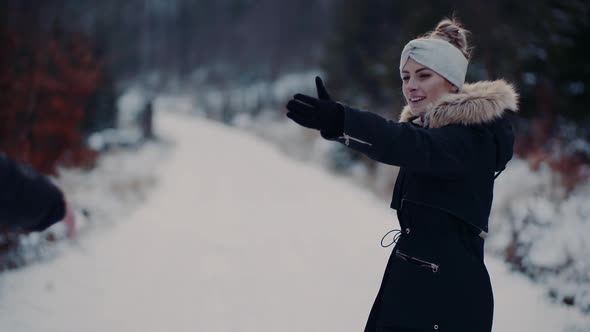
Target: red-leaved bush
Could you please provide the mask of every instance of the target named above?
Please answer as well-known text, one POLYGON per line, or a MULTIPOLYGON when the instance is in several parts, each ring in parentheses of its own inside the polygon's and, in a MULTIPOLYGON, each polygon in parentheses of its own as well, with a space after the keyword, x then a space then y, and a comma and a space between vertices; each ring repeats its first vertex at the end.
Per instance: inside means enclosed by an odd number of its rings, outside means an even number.
POLYGON ((0 47, 3 59, 0 63, 0 150, 13 158, 26 162, 42 173, 55 174, 57 165, 72 166, 92 166, 97 153, 85 147, 80 131, 80 127, 89 96, 96 91, 100 78, 100 64, 94 56, 92 43, 81 34, 66 34, 59 38, 44 34, 23 33, 12 28, 0 27, 0 47))

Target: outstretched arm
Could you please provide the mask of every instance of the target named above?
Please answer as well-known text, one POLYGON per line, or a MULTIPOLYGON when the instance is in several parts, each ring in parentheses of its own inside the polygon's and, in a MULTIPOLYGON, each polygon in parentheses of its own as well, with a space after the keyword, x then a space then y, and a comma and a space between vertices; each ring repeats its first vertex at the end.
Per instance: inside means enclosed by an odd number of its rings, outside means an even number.
POLYGON ((422 128, 408 123, 400 123, 388 120, 374 113, 358 110, 344 105, 344 115, 343 134, 338 136, 328 135, 322 132, 322 136, 329 140, 336 140, 355 150, 365 154, 376 161, 407 168, 413 171, 448 177, 457 176, 466 171, 468 162, 473 158, 473 152, 469 141, 471 136, 470 128, 457 125, 452 125, 441 128, 429 129, 422 128))
POLYGON ((297 93, 287 104, 287 116, 297 123, 305 127, 320 130, 321 134, 325 139, 338 141, 358 151, 379 162, 408 168, 415 172, 422 172, 437 176, 452 177, 457 176, 466 171, 470 162, 474 158, 475 152, 473 148, 474 144, 470 141, 473 137, 473 128, 457 125, 450 125, 442 128, 432 129, 426 129, 407 123, 398 123, 384 118, 374 113, 358 110, 336 102, 328 94, 320 78, 316 77, 317 98, 297 93))

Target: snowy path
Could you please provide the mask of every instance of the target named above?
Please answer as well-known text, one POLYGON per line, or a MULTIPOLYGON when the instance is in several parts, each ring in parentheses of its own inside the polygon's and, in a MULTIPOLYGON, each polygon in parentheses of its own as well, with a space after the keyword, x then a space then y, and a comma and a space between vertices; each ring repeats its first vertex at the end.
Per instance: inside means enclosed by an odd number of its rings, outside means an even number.
MULTIPOLYGON (((106 231, 87 235, 79 245, 69 247, 56 259, 0 275, 0 331, 209 331, 361 331, 380 282, 383 270, 390 250, 379 247, 380 236, 397 223, 393 213, 386 204, 346 180, 283 156, 270 145, 256 138, 212 122, 165 113, 158 113, 158 132, 176 142, 175 149, 160 169, 160 183, 144 205, 136 210, 129 219, 106 231)), ((540 291, 523 278, 508 273, 502 263, 492 259, 487 259, 495 293, 496 306, 494 331, 562 331, 567 323, 590 324, 588 319, 548 303, 540 291)))

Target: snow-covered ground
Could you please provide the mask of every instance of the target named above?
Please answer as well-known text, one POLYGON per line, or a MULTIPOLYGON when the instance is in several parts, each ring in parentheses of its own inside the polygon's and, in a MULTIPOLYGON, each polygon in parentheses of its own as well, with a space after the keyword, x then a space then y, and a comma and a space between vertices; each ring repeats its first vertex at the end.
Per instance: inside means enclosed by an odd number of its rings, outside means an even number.
MULTIPOLYGON (((361 331, 378 288, 390 249, 381 249, 379 242, 384 232, 398 225, 393 211, 376 196, 341 178, 308 163, 295 161, 261 139, 218 123, 183 115, 159 112, 157 116, 158 133, 176 144, 157 171, 158 183, 141 206, 105 231, 85 234, 82 241, 65 245, 60 255, 52 259, 0 275, 0 331, 361 331)), ((494 331, 589 331, 590 319, 577 311, 550 303, 542 289, 520 275, 509 272, 503 262, 486 258, 495 294, 494 331)))

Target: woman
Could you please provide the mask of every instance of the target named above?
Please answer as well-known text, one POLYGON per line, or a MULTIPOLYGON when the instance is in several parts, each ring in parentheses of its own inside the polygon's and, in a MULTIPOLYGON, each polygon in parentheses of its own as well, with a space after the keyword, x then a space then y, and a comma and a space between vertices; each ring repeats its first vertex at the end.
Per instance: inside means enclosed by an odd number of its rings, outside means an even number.
POLYGON ((469 57, 465 30, 455 21, 446 19, 440 22, 434 31, 423 37, 410 41, 402 51, 400 65, 403 93, 407 103, 401 113, 400 122, 389 121, 373 113, 358 110, 331 100, 319 76, 316 80, 318 98, 297 94, 287 105, 288 117, 302 126, 319 130, 325 139, 337 141, 378 161, 401 167, 394 187, 391 208, 396 209, 402 229, 389 259, 378 294, 369 315, 365 331, 491 331, 493 312, 493 296, 489 276, 484 263, 484 236, 488 230, 488 219, 492 202, 494 181, 511 158, 514 138, 509 118, 517 109, 518 96, 511 85, 502 80, 464 84, 469 57))

